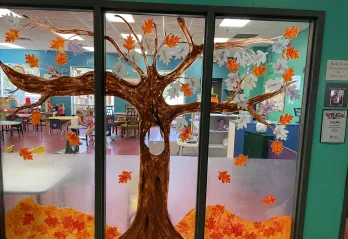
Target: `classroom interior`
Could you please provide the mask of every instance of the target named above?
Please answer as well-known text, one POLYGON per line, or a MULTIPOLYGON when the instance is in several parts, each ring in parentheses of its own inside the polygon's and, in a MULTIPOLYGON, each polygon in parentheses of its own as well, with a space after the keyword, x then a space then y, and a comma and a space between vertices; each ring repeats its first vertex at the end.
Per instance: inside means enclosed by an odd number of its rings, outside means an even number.
MULTIPOLYGON (((276 140, 271 129, 260 123, 246 111, 240 110, 233 112, 210 112, 209 155, 207 197, 207 208, 213 205, 223 205, 229 212, 248 223, 277 221, 284 223, 284 230, 267 238, 290 237, 293 200, 302 99, 305 76, 306 57, 309 38, 309 22, 266 21, 241 19, 216 18, 214 42, 219 43, 240 39, 259 38, 277 39, 283 35, 285 30, 294 26, 301 31, 288 44, 299 51, 300 58, 288 61, 286 66, 294 69, 293 92, 283 92, 270 100, 256 105, 255 110, 263 113, 264 118, 270 125, 277 125, 280 117, 287 114, 293 116, 291 121, 285 126, 288 131, 287 140, 280 139, 284 148, 282 154, 273 153, 271 144, 276 140), (234 165, 234 160, 240 155, 248 155, 248 163, 241 168, 234 165), (276 195, 276 203, 270 207, 260 203, 267 195, 276 195), (222 183, 216 173, 227 170, 232 183, 222 183), (239 127, 237 123, 242 114, 248 119, 244 127, 239 127)), ((52 96, 40 106, 15 112, 17 107, 37 102, 43 95, 17 90, 5 73, 1 70, 1 150, 3 161, 5 192, 5 210, 8 216, 13 216, 21 203, 46 206, 53 205, 59 208, 70 208, 87 215, 94 215, 94 160, 95 148, 92 133, 88 138, 87 126, 78 126, 79 144, 72 152, 66 136, 71 130, 72 118, 81 112, 82 119, 92 115, 96 107, 93 94, 79 95, 52 96), (18 153, 22 148, 35 149, 40 153, 34 155, 34 161, 23 161, 18 153), (38 125, 32 125, 33 112, 41 112, 43 117, 38 125), (7 124, 8 121, 16 121, 16 125, 7 124), (47 189, 35 191, 39 187, 47 189), (13 119, 14 111, 17 116, 13 119)), ((58 76, 69 76, 78 77, 94 69, 94 36, 58 34, 39 26, 25 28, 29 21, 24 15, 56 28, 93 30, 93 14, 88 12, 56 11, 17 9, 0 9, 1 18, 14 13, 23 28, 19 40, 13 43, 6 43, 5 36, 10 28, 4 21, 0 23, 0 61, 18 72, 47 78, 47 85, 58 76), (57 37, 65 39, 64 51, 67 55, 67 64, 57 65, 57 51, 50 48, 51 41, 57 37), (26 54, 33 55, 39 59, 40 67, 30 67, 26 60, 26 54)), ((106 187, 106 223, 122 234, 129 228, 134 217, 137 207, 141 145, 139 134, 140 117, 133 117, 137 110, 131 103, 115 96, 107 95, 105 99, 107 172, 106 187), (132 179, 126 184, 119 183, 119 176, 125 171, 132 172, 132 179)), ((195 208, 199 135, 201 119, 199 112, 180 115, 171 123, 170 138, 170 179, 168 201, 168 209, 171 221, 185 238, 191 238, 180 226, 184 220, 189 220, 191 210, 195 208), (190 138, 182 138, 185 129, 190 131, 190 138)), ((274 51, 275 44, 265 43, 250 44, 249 51, 255 53, 261 52, 264 56, 262 63, 268 70, 256 79, 249 77, 244 80, 243 97, 250 99, 264 93, 270 93, 279 78, 279 59, 284 58, 284 53, 274 51)), ((183 75, 177 78, 176 85, 170 85, 163 91, 163 98, 168 105, 180 105, 189 104, 201 101, 201 84, 203 76, 203 60, 200 56, 183 75), (195 84, 189 93, 177 89, 188 83, 195 84)), ((153 62, 154 34, 141 34, 144 21, 152 18, 157 26, 159 43, 164 42, 168 33, 186 39, 178 25, 177 16, 122 14, 139 35, 140 40, 145 47, 146 61, 153 62)), ((211 102, 233 102, 234 82, 226 62, 230 59, 238 59, 238 48, 230 51, 214 50, 211 96, 211 102)), ((125 63, 112 45, 106 42, 106 71, 118 75, 131 84, 140 83, 138 72, 125 63)), ((187 46, 163 49, 155 60, 159 75, 166 75, 176 69, 187 53, 187 46)), ((126 24, 115 16, 116 12, 108 12, 106 16, 106 34, 114 39, 119 46, 124 45, 130 31, 126 24)), ((204 44, 205 30, 205 18, 184 16, 184 19, 196 44, 204 44)), ((158 155, 163 151, 165 143, 159 127, 152 127, 145 136, 145 143, 152 154, 158 155)), ((123 47, 122 51, 142 69, 146 69, 140 46, 136 42, 134 51, 130 53, 123 47)), ((253 73, 253 62, 239 67, 240 76, 247 76, 253 73)), ((8 232, 16 238, 27 234, 23 233, 8 232)))

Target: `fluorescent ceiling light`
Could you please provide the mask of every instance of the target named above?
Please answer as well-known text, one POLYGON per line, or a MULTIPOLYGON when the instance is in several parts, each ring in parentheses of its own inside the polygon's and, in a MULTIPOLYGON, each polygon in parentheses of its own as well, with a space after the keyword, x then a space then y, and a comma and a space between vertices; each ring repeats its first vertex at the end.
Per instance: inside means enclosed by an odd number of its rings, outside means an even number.
MULTIPOLYGON (((137 48, 134 50, 140 54, 142 54, 141 49, 139 48, 137 48)), ((145 51, 145 54, 147 54, 147 51, 145 51)))
POLYGON ((84 41, 84 39, 79 36, 75 34, 62 34, 55 32, 54 33, 60 36, 65 39, 70 40, 75 40, 84 41))
POLYGON ((0 43, 0 45, 11 48, 18 49, 22 49, 25 48, 11 43, 0 43))
POLYGON ((94 47, 85 47, 87 46, 83 47, 82 48, 88 51, 94 51, 94 47))
POLYGON ((23 18, 23 17, 19 15, 14 12, 11 11, 7 9, 4 9, 0 8, 0 16, 9 15, 10 15, 11 12, 15 17, 22 18, 23 18))
POLYGON ((228 41, 230 39, 228 38, 214 38, 214 43, 223 43, 228 41))
POLYGON ((110 13, 106 13, 106 18, 111 22, 124 22, 121 18, 114 16, 117 15, 118 15, 122 17, 129 23, 134 23, 134 20, 132 15, 130 14, 126 14, 110 13))
POLYGON ((250 20, 234 19, 223 19, 223 20, 220 24, 219 26, 222 27, 243 27, 250 22, 250 20))
MULTIPOLYGON (((136 39, 134 35, 132 34, 130 34, 124 33, 120 35, 124 38, 126 38, 130 35, 134 38, 132 39, 136 41, 136 39)), ((137 34, 137 36, 139 39, 140 42, 142 40, 142 36, 139 34, 137 34)))

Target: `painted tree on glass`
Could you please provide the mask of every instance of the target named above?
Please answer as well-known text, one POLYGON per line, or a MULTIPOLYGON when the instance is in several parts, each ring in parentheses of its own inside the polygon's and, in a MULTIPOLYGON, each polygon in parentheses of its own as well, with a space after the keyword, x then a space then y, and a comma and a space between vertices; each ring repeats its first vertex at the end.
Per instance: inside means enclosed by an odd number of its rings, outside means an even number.
MULTIPOLYGON (((182 114, 200 111, 200 102, 178 105, 170 105, 165 101, 163 94, 166 88, 169 97, 176 97, 181 90, 185 96, 191 95, 199 86, 199 79, 186 79, 186 83, 176 82, 203 53, 203 44, 196 44, 183 18, 176 18, 179 26, 186 39, 182 39, 171 33, 165 36, 164 42, 159 42, 157 26, 152 19, 146 20, 142 27, 143 35, 155 33, 155 41, 152 61, 148 62, 146 55, 148 48, 146 41, 141 42, 133 27, 121 16, 115 15, 124 21, 131 33, 125 40, 123 46, 126 50, 126 54, 122 51, 120 46, 109 36, 105 36, 105 40, 112 44, 123 62, 133 68, 141 80, 136 84, 130 83, 123 79, 125 66, 121 63, 116 64, 113 72, 106 72, 106 94, 124 99, 134 106, 140 115, 140 176, 139 183, 138 208, 133 222, 128 230, 120 237, 124 239, 145 238, 182 238, 171 223, 167 210, 169 175, 170 149, 170 131, 172 121, 182 114), (153 155, 145 143, 145 137, 150 128, 158 126, 164 138, 164 149, 159 155, 153 155), (175 57, 183 59, 172 72, 160 76, 156 64, 158 60, 168 64, 173 56, 170 49, 176 48, 175 57), (138 59, 142 57, 145 65, 143 70, 138 64, 138 59), (135 45, 140 46, 141 54, 135 52, 135 45)), ((253 117, 273 130, 277 140, 272 144, 272 151, 280 155, 283 148, 281 140, 286 140, 288 131, 284 128, 291 122, 292 116, 288 115, 281 116, 279 123, 274 127, 265 121, 264 116, 275 109, 271 98, 285 92, 292 98, 298 98, 298 90, 291 85, 295 70, 287 67, 287 60, 300 58, 298 51, 289 45, 289 40, 297 36, 299 30, 294 27, 287 29, 283 36, 272 39, 255 38, 238 40, 224 43, 215 43, 214 48, 218 66, 226 65, 230 73, 226 81, 228 87, 232 90, 226 103, 211 102, 211 112, 234 112, 242 110, 250 113, 253 117), (258 95, 247 100, 241 89, 251 89, 255 87, 259 76, 263 76, 267 69, 265 65, 267 53, 260 51, 255 52, 249 47, 256 43, 262 43, 273 44, 273 52, 282 53, 282 57, 272 66, 278 78, 274 79, 273 92, 258 95), (246 67, 251 70, 245 76, 238 73, 238 67, 246 67), (255 111, 254 106, 262 102, 261 112, 255 111)), ((53 96, 72 96, 94 94, 94 71, 88 72, 77 77, 63 76, 58 76, 48 82, 45 78, 20 73, 0 62, 1 67, 10 80, 17 88, 27 92, 41 94, 41 98, 35 103, 18 107, 17 111, 41 105, 49 98, 53 96)), ((11 29, 6 34, 6 42, 13 42, 19 39, 20 31, 27 27, 36 26, 56 33, 94 36, 94 32, 80 29, 59 29, 48 23, 43 23, 36 19, 26 16, 22 16, 30 22, 24 27, 17 29, 11 29)), ((60 66, 66 64, 67 55, 64 49, 65 40, 57 38, 52 40, 51 49, 57 50, 55 62, 60 66)), ((185 120, 178 120, 175 126, 177 130, 182 131, 180 136, 183 141, 190 139, 191 133, 185 120)), ((26 62, 32 67, 39 67, 39 59, 34 55, 26 55, 26 62)), ((237 122, 237 129, 245 128, 247 124, 247 118, 241 114, 237 122)), ((246 165, 247 156, 241 155, 235 159, 235 166, 246 165)), ((69 43, 69 50, 73 51, 75 55, 83 53, 80 43, 71 48, 69 43)), ((216 176, 224 183, 228 183, 227 177, 229 173, 225 171, 216 176)))

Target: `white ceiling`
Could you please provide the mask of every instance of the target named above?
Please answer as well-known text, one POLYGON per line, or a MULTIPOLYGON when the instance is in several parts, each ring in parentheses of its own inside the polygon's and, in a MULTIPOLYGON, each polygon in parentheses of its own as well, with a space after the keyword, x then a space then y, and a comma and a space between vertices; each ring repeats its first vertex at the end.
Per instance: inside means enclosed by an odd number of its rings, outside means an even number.
MULTIPOLYGON (((87 12, 52 11, 40 10, 29 10, 9 9, 19 15, 27 15, 36 18, 42 22, 49 22, 54 26, 58 28, 66 28, 64 29, 75 28, 89 30, 93 31, 93 12, 87 12)), ((252 21, 242 28, 236 28, 218 27, 222 19, 217 19, 216 26, 215 37, 232 39, 237 34, 259 34, 257 37, 270 38, 282 35, 286 27, 296 26, 303 30, 308 28, 308 23, 282 22, 260 21, 252 21)), ((14 43, 27 49, 40 50, 49 50, 50 43, 57 35, 47 30, 37 27, 32 29, 22 30, 20 34, 20 38, 27 38, 31 40, 19 40, 14 43)), ((131 24, 138 34, 142 34, 141 27, 145 20, 149 18, 153 18, 158 28, 159 42, 161 43, 164 38, 164 28, 168 33, 172 33, 184 39, 177 22, 176 17, 160 16, 133 15, 135 22, 131 24)), ((124 42, 121 33, 131 33, 125 24, 117 22, 110 22, 106 21, 106 34, 112 37, 121 47, 124 42)), ((204 39, 204 18, 184 18, 196 43, 202 43, 204 39)), ((0 43, 5 41, 5 33, 10 29, 0 21, 0 43)), ((87 46, 93 46, 93 37, 82 36, 84 40, 81 43, 87 46)), ((153 44, 154 40, 154 34, 150 35, 146 35, 145 39, 148 44, 153 44)), ((107 52, 115 52, 114 48, 107 42, 107 52)), ((21 18, 21 26, 28 23, 27 19, 21 18)), ((0 48, 7 48, 1 45, 0 48)))

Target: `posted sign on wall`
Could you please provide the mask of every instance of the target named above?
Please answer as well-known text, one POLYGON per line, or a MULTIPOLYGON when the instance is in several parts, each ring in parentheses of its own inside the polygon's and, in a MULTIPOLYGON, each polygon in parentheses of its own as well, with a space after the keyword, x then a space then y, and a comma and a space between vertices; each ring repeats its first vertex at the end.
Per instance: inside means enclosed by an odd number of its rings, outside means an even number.
POLYGON ((340 60, 328 60, 327 65, 326 76, 326 80, 348 80, 348 61, 340 60))
POLYGON ((321 142, 332 143, 344 143, 345 141, 346 128, 347 112, 346 110, 323 110, 322 122, 321 141, 321 142))

